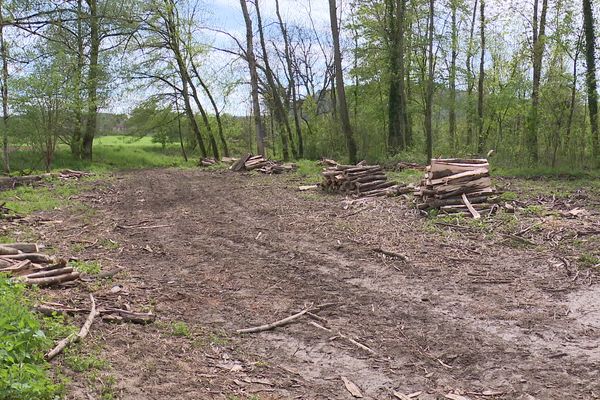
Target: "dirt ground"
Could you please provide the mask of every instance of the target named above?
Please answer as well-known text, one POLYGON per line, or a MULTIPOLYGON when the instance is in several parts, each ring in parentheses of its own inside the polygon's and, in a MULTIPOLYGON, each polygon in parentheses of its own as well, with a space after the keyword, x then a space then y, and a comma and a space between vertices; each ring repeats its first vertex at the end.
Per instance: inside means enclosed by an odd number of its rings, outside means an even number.
MULTIPOLYGON (((59 235, 52 224, 42 224, 43 237, 62 252, 73 252, 73 242, 85 245, 78 257, 100 260, 105 270, 121 265, 125 270, 108 282, 89 282, 56 294, 57 299, 68 295, 74 305, 87 307, 87 291, 94 290, 98 303, 156 312, 158 321, 150 325, 95 323, 88 344, 98 346, 111 367, 97 375, 70 373, 70 399, 98 398, 105 392, 117 399, 352 399, 341 377, 353 382, 367 399, 390 399, 408 395, 418 399, 600 399, 600 289, 598 273, 579 259, 584 252, 599 253, 600 218, 594 209, 576 217, 566 214, 578 200, 552 201, 557 213, 524 215, 509 226, 507 219, 496 219, 486 225, 434 222, 418 215, 409 201, 396 198, 354 202, 339 196, 297 192, 298 178, 172 169, 125 173, 76 197, 87 206, 76 212, 57 211, 46 217, 62 221, 59 235), (267 332, 237 335, 234 330, 275 321, 308 307, 332 302, 313 317, 304 315, 293 323, 267 332), (408 258, 381 255, 376 247, 404 255, 408 258), (112 376, 110 391, 97 385, 112 376), (110 291, 116 284, 123 287, 117 294, 110 291), (373 350, 361 348, 350 339, 373 350)), ((597 203, 584 196, 581 204, 597 203)))

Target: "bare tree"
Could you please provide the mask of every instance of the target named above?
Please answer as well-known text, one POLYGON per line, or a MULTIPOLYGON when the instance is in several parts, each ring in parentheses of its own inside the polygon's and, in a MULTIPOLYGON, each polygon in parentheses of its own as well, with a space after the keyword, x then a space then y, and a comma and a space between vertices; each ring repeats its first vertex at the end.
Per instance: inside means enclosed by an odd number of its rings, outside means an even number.
POLYGON ((337 93, 337 105, 339 112, 343 133, 346 140, 349 162, 354 164, 357 160, 357 150, 350 122, 347 105, 345 91, 343 76, 341 51, 340 47, 339 32, 337 13, 336 0, 329 0, 329 6, 331 30, 334 47, 334 56, 335 78, 337 93))
POLYGON ((477 112, 478 118, 477 122, 478 128, 477 150, 480 155, 484 150, 485 140, 483 126, 484 128, 484 88, 485 70, 484 66, 485 60, 485 0, 480 0, 480 58, 478 84, 478 95, 477 112))
MULTIPOLYGON (((588 102, 592 135, 592 149, 594 158, 600 157, 600 151, 598 121, 598 99, 596 74, 595 43, 595 31, 592 5, 590 0, 583 0, 584 27, 586 47, 586 82, 588 102)), ((600 160, 594 160, 595 164, 600 160)))
POLYGON ((255 122, 257 139, 257 145, 258 153, 265 156, 265 135, 264 128, 261 117, 259 96, 258 77, 256 62, 253 45, 253 34, 252 21, 249 14, 246 2, 246 0, 240 0, 240 2, 246 26, 246 54, 249 67, 251 84, 251 92, 254 118, 255 122))
POLYGON ((433 103, 434 81, 434 72, 435 64, 433 48, 434 28, 434 15, 435 7, 434 0, 429 0, 428 28, 427 29, 428 34, 427 45, 427 76, 426 87, 425 110, 425 118, 426 148, 428 161, 432 160, 433 152, 433 132, 432 119, 433 103))

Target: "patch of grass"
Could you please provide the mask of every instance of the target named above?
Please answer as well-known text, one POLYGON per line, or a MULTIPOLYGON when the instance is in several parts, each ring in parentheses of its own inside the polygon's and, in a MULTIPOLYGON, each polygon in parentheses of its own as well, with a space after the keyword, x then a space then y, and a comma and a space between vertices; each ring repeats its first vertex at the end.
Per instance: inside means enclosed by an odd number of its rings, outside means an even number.
POLYGON ((44 352, 52 346, 52 341, 43 333, 41 319, 31 312, 29 303, 22 285, 12 283, 4 276, 0 276, 0 398, 5 399, 34 400, 50 400, 58 397, 62 394, 63 387, 52 382, 48 375, 49 364, 43 358, 44 352))
POLYGON ((73 203, 69 198, 73 195, 77 193, 79 189, 74 182, 62 181, 52 181, 52 187, 41 186, 43 187, 21 186, 14 189, 0 192, 0 203, 6 202, 5 206, 17 214, 22 215, 26 215, 40 211, 47 211, 66 206, 73 203))
POLYGON ((0 235, 0 244, 4 244, 17 242, 17 240, 11 236, 7 235, 0 235))
POLYGON ((600 268, 600 258, 590 253, 584 253, 580 255, 578 259, 578 263, 584 268, 600 268))
POLYGON ((120 248, 120 247, 119 243, 110 239, 103 239, 100 241, 100 245, 104 248, 110 250, 116 250, 120 248))
POLYGON ((398 183, 404 183, 408 184, 410 183, 417 184, 423 176, 423 171, 412 169, 405 169, 401 171, 393 171, 385 172, 389 180, 394 181, 398 183))
POLYGON ((529 205, 525 208, 524 209, 524 213, 528 215, 543 216, 546 214, 546 210, 543 206, 539 205, 529 205))
POLYGON ((178 337, 190 337, 191 333, 189 326, 184 322, 182 321, 178 321, 171 323, 170 330, 172 335, 178 337))
POLYGON ((114 387, 116 383, 116 379, 113 375, 109 375, 102 378, 102 385, 100 389, 100 400, 112 400, 115 398, 114 387))
POLYGON ((77 372, 83 372, 98 369, 102 370, 108 368, 108 362, 105 360, 100 358, 96 355, 90 354, 81 354, 81 350, 78 348, 73 349, 68 349, 65 353, 65 357, 64 359, 66 364, 72 371, 77 372))
POLYGON ((308 183, 313 183, 320 182, 321 178, 322 166, 318 165, 316 161, 308 160, 299 160, 295 162, 298 167, 295 173, 298 176, 308 183))
POLYGON ((225 346, 229 343, 229 339, 224 332, 211 332, 208 337, 209 343, 215 346, 225 346))
POLYGON ((500 195, 499 199, 506 202, 509 201, 513 201, 518 200, 519 196, 518 197, 517 193, 510 191, 506 191, 500 195))
POLYGON ((71 261, 70 264, 71 266, 80 272, 85 273, 91 275, 98 275, 101 271, 101 265, 99 261, 81 261, 71 261))

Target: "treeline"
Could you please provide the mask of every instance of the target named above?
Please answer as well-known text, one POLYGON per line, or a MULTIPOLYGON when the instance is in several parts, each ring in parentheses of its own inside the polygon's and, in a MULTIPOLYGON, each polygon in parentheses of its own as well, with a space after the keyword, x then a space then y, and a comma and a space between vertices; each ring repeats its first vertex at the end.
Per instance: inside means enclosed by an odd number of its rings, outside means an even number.
POLYGON ((2 119, 4 172, 10 171, 10 142, 27 144, 44 157, 46 168, 51 166, 54 152, 60 144, 68 145, 74 157, 92 160, 93 140, 98 131, 98 113, 110 104, 132 108, 127 126, 139 135, 152 134, 159 143, 180 142, 183 157, 192 152, 217 158, 248 150, 283 158, 344 157, 348 159, 427 158, 438 155, 484 155, 494 149, 498 162, 512 165, 588 167, 597 164, 600 157, 596 71, 596 5, 590 0, 533 0, 513 3, 496 0, 394 0, 328 1, 329 19, 325 22, 312 13, 311 1, 303 2, 301 16, 290 17, 279 1, 240 0, 236 11, 245 25, 241 36, 215 27, 201 2, 193 0, 72 0, 39 2, 6 0, 0 2, 0 47, 3 115, 2 119), (223 111, 226 104, 228 112, 249 114, 248 118, 235 117, 223 111), (249 106, 238 104, 241 91, 249 106), (229 72, 215 80, 214 70, 229 72), (214 66, 214 59, 230 66, 214 66))

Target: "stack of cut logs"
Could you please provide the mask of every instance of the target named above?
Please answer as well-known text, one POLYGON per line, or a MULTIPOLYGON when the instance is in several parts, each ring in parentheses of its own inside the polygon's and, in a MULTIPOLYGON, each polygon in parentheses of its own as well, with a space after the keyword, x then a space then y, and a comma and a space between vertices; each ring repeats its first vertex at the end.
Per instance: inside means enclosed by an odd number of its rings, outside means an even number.
POLYGON ((425 177, 421 182, 421 187, 414 193, 419 201, 418 208, 422 210, 433 209, 439 209, 447 213, 456 213, 468 215, 474 218, 480 218, 480 211, 490 211, 493 207, 489 202, 489 197, 495 193, 489 174, 489 162, 485 159, 432 159, 430 164, 426 169, 425 177))
POLYGON ((55 260, 54 258, 40 252, 39 246, 34 243, 9 243, 0 245, 0 273, 5 273, 28 285, 36 285, 40 287, 52 286, 79 279, 80 273, 67 265, 66 260, 55 260))
POLYGON ((324 169, 322 173, 323 179, 321 185, 324 190, 330 192, 339 192, 347 194, 352 194, 361 197, 392 196, 412 192, 414 188, 403 185, 399 185, 392 181, 388 181, 384 171, 379 165, 340 165, 338 164, 324 169))
POLYGON ((245 170, 248 171, 255 170, 267 174, 277 174, 292 171, 296 169, 296 165, 289 163, 284 164, 269 160, 262 155, 252 156, 251 154, 247 154, 231 165, 230 169, 233 171, 241 171, 245 170))

